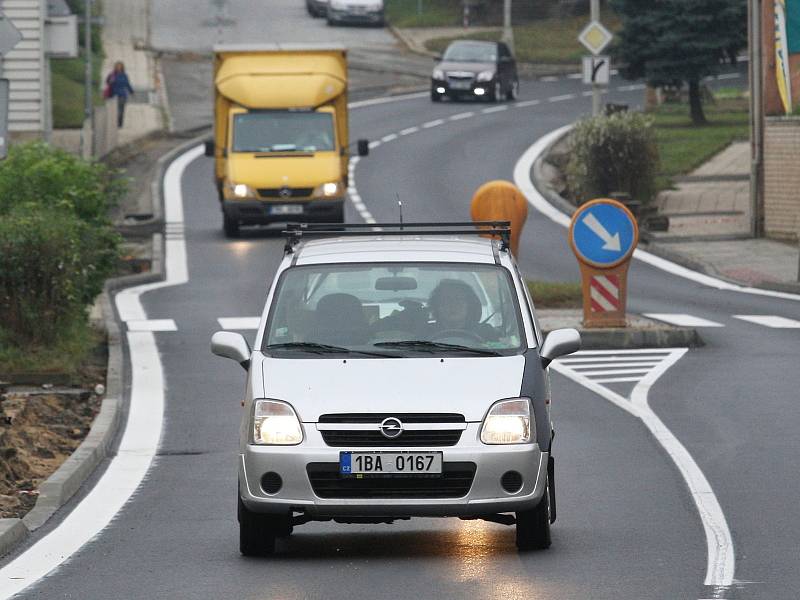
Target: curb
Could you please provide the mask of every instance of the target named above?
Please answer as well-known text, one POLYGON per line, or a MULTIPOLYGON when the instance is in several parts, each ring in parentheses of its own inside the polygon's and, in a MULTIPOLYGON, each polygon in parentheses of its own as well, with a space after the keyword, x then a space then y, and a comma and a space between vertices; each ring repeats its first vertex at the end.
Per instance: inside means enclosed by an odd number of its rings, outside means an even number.
MULTIPOLYGON (((112 294, 120 289, 163 280, 165 275, 163 256, 163 235, 156 232, 153 236, 153 258, 151 271, 107 280, 99 300, 102 311, 108 342, 108 355, 106 381, 106 395, 85 439, 54 473, 39 486, 39 496, 35 505, 23 518, 0 519, 0 557, 6 555, 32 532, 40 527, 77 492, 84 482, 105 458, 112 455, 111 448, 122 419, 122 408, 125 402, 124 393, 124 380, 126 369, 123 357, 122 330, 112 303, 112 294)), ((158 159, 152 188, 160 202, 154 202, 153 210, 163 215, 161 186, 166 167, 178 155, 188 148, 196 145, 204 138, 205 134, 178 145, 158 159)))

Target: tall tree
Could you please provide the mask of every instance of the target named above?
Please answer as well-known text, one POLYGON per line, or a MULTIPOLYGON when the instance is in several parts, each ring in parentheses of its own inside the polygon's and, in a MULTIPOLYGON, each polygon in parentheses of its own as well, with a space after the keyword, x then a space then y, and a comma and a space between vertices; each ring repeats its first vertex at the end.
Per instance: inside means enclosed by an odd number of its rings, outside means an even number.
POLYGON ((691 118, 696 125, 706 122, 702 104, 700 83, 704 77, 717 74, 725 60, 735 61, 736 54, 747 45, 747 0, 611 0, 611 5, 623 21, 614 52, 615 57, 624 65, 623 74, 627 79, 643 79, 653 86, 675 86, 688 85, 691 118))

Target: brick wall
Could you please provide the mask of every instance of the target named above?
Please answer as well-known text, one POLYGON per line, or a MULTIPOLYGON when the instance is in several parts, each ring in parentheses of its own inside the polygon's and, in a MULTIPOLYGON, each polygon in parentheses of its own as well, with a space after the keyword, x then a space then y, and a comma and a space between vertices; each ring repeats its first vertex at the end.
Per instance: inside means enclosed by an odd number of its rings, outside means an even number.
POLYGON ((800 118, 766 118, 764 149, 764 200, 765 234, 770 237, 797 241, 800 236, 800 118))

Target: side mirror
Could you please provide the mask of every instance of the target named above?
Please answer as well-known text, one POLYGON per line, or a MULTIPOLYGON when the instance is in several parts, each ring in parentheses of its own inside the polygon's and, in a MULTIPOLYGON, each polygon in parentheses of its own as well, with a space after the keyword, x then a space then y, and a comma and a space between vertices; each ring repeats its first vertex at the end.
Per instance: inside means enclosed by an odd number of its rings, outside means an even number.
POLYGON ((556 358, 576 352, 581 349, 581 338, 579 332, 574 329, 569 328, 567 329, 559 329, 551 331, 545 339, 541 349, 540 354, 542 365, 545 368, 556 358))
POLYGON ((241 334, 225 331, 221 331, 213 334, 211 342, 211 349, 212 353, 218 356, 231 359, 239 363, 245 370, 249 370, 251 351, 249 344, 241 334))
POLYGON ((215 143, 212 139, 211 141, 205 141, 204 148, 205 148, 204 152, 205 156, 210 157, 214 157, 215 153, 215 143))
POLYGON ((369 141, 365 139, 359 139, 357 142, 357 146, 358 156, 364 157, 369 155, 369 141))

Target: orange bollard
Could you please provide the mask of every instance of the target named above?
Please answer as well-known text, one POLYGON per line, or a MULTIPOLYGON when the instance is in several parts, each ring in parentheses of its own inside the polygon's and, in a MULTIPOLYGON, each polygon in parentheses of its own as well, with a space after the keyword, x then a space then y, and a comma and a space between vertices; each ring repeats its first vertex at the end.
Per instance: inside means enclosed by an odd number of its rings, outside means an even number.
POLYGON ((471 203, 471 217, 473 221, 488 221, 505 220, 511 222, 511 252, 518 257, 519 242, 522 230, 527 217, 528 203, 522 192, 510 182, 502 180, 494 180, 481 185, 473 196, 471 203))

